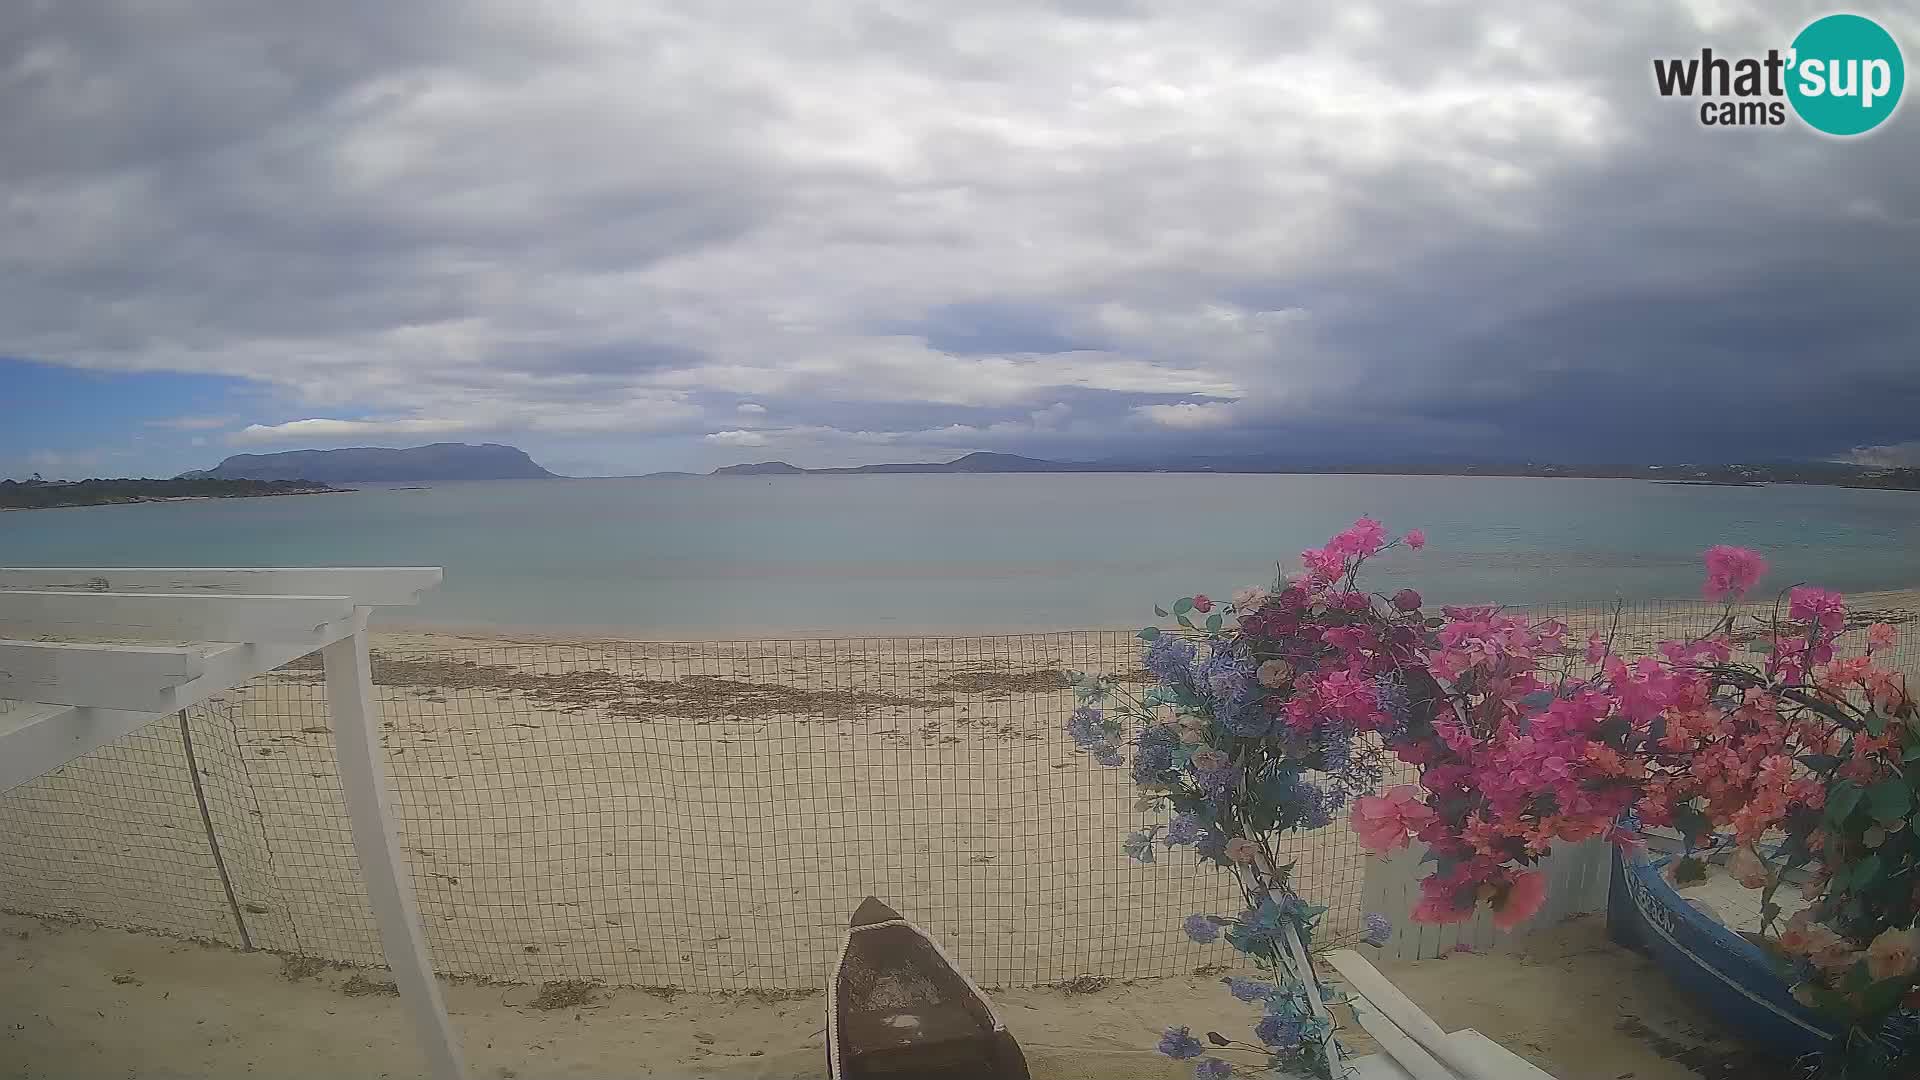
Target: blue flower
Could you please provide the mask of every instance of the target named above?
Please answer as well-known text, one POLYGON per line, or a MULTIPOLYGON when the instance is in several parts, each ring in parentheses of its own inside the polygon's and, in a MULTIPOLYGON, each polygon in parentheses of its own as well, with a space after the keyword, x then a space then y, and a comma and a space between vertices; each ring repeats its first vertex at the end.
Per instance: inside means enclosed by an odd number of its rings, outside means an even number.
POLYGON ((1176 1060, 1184 1060, 1200 1056, 1204 1051, 1202 1044, 1191 1033, 1188 1027, 1167 1028, 1157 1047, 1159 1052, 1176 1060))
POLYGON ((1392 932, 1392 924, 1384 915, 1377 913, 1368 913, 1364 919, 1365 928, 1362 938, 1364 943, 1378 947, 1386 944, 1392 932))
POLYGON ((1232 1070, 1229 1063, 1221 1059, 1209 1057, 1202 1060, 1196 1064, 1194 1075, 1196 1080, 1230 1080, 1232 1070))
POLYGON ((1155 854, 1152 845, 1152 833, 1148 831, 1137 831, 1130 834, 1123 843, 1123 848, 1128 856, 1141 863, 1151 863, 1155 861, 1155 854))
POLYGON ((1183 685, 1190 682, 1191 674, 1190 669, 1195 653, 1195 647, 1184 639, 1162 634, 1149 647, 1143 661, 1148 671, 1165 683, 1183 685))
POLYGON ((1215 942, 1220 936, 1219 923, 1212 917, 1200 914, 1192 914, 1184 922, 1183 927, 1190 939, 1199 944, 1209 944, 1215 942))
POLYGON ((1178 729, 1170 725, 1157 725, 1143 730, 1138 739, 1132 773, 1135 784, 1147 784, 1161 781, 1173 767, 1173 754, 1180 745, 1178 729))
POLYGON ((1243 1002, 1263 1001, 1270 997, 1277 989, 1271 984, 1239 977, 1227 977, 1224 981, 1235 998, 1243 1002))
POLYGON ((1200 858, 1224 865, 1228 862, 1225 852, 1225 846, 1228 839, 1225 834, 1217 830, 1209 829, 1196 843, 1196 853, 1200 858))
POLYGON ((1256 1026, 1255 1033, 1262 1043, 1269 1046, 1280 1047, 1296 1045, 1300 1041, 1303 1029, 1302 1023, 1290 1016, 1268 1014, 1256 1026))
POLYGON ((1100 709, 1089 707, 1082 707, 1072 711, 1066 726, 1067 732, 1080 749, 1091 749, 1107 740, 1104 728, 1104 713, 1100 709))
POLYGON ((1383 674, 1375 678, 1374 685, 1376 701, 1379 707, 1389 717, 1389 721, 1381 733, 1389 738, 1406 732, 1412 713, 1411 699, 1404 682, 1390 675, 1383 674))
POLYGON ((1092 753, 1096 761, 1103 766, 1114 767, 1124 764, 1124 759, 1116 747, 1109 745, 1103 744, 1093 748, 1092 753))
POLYGON ((1186 813, 1179 813, 1172 818, 1165 837, 1165 841, 1169 847, 1197 843, 1206 832, 1206 825, 1198 816, 1186 813))
POLYGON ((1241 774, 1240 766, 1227 765, 1196 774, 1195 779, 1202 790, 1211 795, 1219 795, 1233 788, 1239 781, 1241 774))

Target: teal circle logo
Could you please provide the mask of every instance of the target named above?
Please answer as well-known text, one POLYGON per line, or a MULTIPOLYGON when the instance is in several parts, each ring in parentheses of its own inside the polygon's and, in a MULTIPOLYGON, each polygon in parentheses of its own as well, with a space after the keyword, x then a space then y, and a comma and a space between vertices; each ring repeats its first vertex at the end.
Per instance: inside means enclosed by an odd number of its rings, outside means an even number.
POLYGON ((1845 136, 1864 134, 1883 122, 1894 112, 1904 88, 1904 61, 1894 38, 1875 21, 1854 14, 1835 14, 1818 19, 1804 28, 1792 42, 1787 93, 1794 110, 1808 125, 1828 135, 1845 136))

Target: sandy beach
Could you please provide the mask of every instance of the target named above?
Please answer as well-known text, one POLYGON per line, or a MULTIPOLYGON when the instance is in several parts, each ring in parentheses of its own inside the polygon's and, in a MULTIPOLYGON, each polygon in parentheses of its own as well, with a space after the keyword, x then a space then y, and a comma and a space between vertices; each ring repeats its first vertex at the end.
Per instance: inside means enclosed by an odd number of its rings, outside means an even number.
MULTIPOLYGON (((997 637, 675 643, 412 632, 377 635, 375 678, 386 722, 387 770, 436 964, 442 972, 520 982, 565 978, 709 992, 817 988, 851 909, 867 894, 879 895, 931 930, 984 985, 1011 986, 1178 975, 1235 960, 1224 945, 1194 946, 1178 929, 1185 914, 1239 909, 1225 880, 1176 856, 1142 867, 1123 858, 1119 841, 1138 821, 1125 771, 1097 768, 1060 731, 1074 700, 1062 672, 1080 670, 1137 678, 1138 642, 1119 631, 997 637)), ((327 960, 376 965, 382 958, 353 855, 316 664, 297 662, 187 717, 215 835, 252 946, 327 960)), ((0 798, 0 907, 241 944, 187 774, 179 725, 161 722, 0 798)), ((1329 940, 1357 931, 1363 858, 1349 830, 1340 824, 1293 841, 1299 889, 1329 905, 1329 940)), ((1920 668, 1920 591, 1856 595, 1856 613, 1902 624, 1904 664, 1920 668)), ((1636 607, 1618 632, 1629 649, 1701 628, 1703 607, 1636 607)), ((1581 637, 1612 625, 1608 610, 1553 611, 1581 637)))
MULTIPOLYGON (((43 919, 0 915, 0 1029, 0 1075, 13 1080, 134 1075, 146 1080, 247 1076, 415 1078, 424 1075, 423 1062, 400 1004, 377 978, 359 970, 291 965, 280 957, 43 919)), ((1528 938, 1515 950, 1455 956, 1388 969, 1393 980, 1448 1030, 1474 1027, 1562 1080, 1683 1080, 1763 1075, 1644 960, 1605 942, 1601 918, 1583 918, 1528 938)), ((535 989, 454 982, 444 992, 473 1077, 489 1080, 636 1077, 724 1080, 813 1080, 823 1077, 823 997, 817 993, 718 995, 593 988, 577 1004, 549 1010, 535 989)), ((1160 1030, 1173 1023, 1238 1035, 1253 1011, 1232 1000, 1214 977, 1184 977, 1001 991, 994 996, 1040 1080, 1182 1080, 1192 1069, 1150 1052, 1160 1030)), ((1356 1053, 1375 1050, 1357 1026, 1345 1036, 1356 1053)))

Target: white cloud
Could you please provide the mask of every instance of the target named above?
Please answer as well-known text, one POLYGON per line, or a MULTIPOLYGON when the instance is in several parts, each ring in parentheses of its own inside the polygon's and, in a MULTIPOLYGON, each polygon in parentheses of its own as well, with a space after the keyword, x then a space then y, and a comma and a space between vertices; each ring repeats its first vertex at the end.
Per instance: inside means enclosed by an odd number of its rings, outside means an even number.
POLYGON ((312 418, 271 425, 251 424, 228 438, 230 442, 238 445, 298 441, 329 441, 398 435, 413 436, 444 435, 469 431, 470 427, 461 421, 421 419, 372 421, 312 418))
POLYGON ((1878 467, 1920 467, 1920 440, 1901 443, 1857 448, 1846 458, 1850 463, 1878 467))
MULTIPOLYGON (((716 5, 695 0, 524 5, 450 3, 191 6, 159 18, 130 0, 8 8, 0 32, 31 64, 32 91, 0 99, 1 164, 0 353, 84 367, 212 373, 268 383, 270 413, 155 421, 185 432, 246 426, 240 444, 475 433, 588 440, 610 461, 617 436, 659 435, 697 451, 776 415, 795 439, 1011 439, 1136 422, 1175 432, 1215 430, 1287 408, 1356 413, 1535 385, 1513 326, 1567 323, 1555 344, 1581 346, 1578 302, 1673 283, 1711 282, 1745 312, 1739 280, 1790 265, 1869 265, 1846 221, 1914 222, 1912 140, 1821 142, 1783 131, 1730 151, 1647 85, 1647 58, 1697 48, 1706 29, 1729 50, 1784 41, 1811 6, 1701 0, 1692 13, 1650 0, 1615 9, 1494 0, 1471 11, 1236 0, 1193 7, 1129 2, 716 5), (1009 421, 1065 398, 1076 414, 1059 422, 1009 421)), ((1586 355, 1584 369, 1611 379, 1631 342, 1586 355)), ((1894 36, 1920 39, 1914 15, 1889 12, 1894 36)), ((1885 309, 1861 299, 1851 322, 1878 327, 1885 309)), ((1648 321, 1645 341, 1695 340, 1648 321)), ((1904 237, 1877 264, 1909 258, 1904 237)))
POLYGON ((1136 406, 1132 411, 1150 423, 1163 428, 1183 430, 1200 430, 1224 428, 1233 424, 1236 409, 1229 403, 1205 403, 1183 402, 1182 403, 1136 406))
POLYGON ((728 447, 762 447, 768 445, 769 440, 767 435, 760 432, 741 430, 724 430, 703 435, 705 441, 714 445, 728 447))

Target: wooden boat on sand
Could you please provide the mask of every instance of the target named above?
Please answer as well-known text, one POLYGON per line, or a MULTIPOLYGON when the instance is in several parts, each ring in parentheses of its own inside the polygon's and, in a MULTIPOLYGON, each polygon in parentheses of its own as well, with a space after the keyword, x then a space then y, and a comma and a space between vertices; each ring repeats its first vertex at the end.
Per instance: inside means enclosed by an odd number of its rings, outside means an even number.
POLYGON ((830 1077, 841 1080, 1030 1080, 1024 1055, 984 993, 958 969, 933 938, 887 905, 869 896, 853 914, 827 994, 827 1046, 830 1077))

